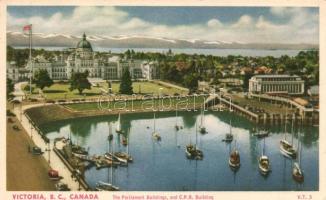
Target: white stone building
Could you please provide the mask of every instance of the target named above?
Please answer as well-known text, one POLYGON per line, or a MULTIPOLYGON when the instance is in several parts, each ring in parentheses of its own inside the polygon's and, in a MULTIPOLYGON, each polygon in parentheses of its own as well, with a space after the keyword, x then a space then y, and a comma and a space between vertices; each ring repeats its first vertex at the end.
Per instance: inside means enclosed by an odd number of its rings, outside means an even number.
POLYGON ((283 75, 276 74, 272 75, 257 75, 252 77, 249 81, 249 93, 273 93, 284 94, 295 95, 299 95, 304 93, 304 82, 299 76, 295 75, 283 75))
POLYGON ((68 80, 74 72, 82 72, 89 71, 89 78, 99 78, 107 80, 119 80, 121 77, 124 69, 128 68, 133 79, 155 79, 159 77, 158 62, 149 62, 141 60, 125 59, 120 58, 119 56, 105 55, 93 51, 91 43, 86 39, 86 35, 84 33, 82 40, 78 42, 76 48, 71 48, 67 51, 63 51, 60 55, 51 60, 46 59, 42 56, 38 56, 33 59, 33 68, 31 63, 28 63, 26 69, 29 70, 32 68, 34 72, 40 69, 46 69, 53 80, 68 80))

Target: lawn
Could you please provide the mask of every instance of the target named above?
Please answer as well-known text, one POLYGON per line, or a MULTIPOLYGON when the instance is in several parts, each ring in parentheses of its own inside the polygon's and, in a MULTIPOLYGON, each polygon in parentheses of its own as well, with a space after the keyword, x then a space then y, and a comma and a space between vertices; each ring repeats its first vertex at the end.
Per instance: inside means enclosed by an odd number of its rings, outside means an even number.
MULTIPOLYGON (((98 102, 90 103, 80 103, 64 105, 68 108, 77 111, 92 111, 101 109, 122 110, 128 109, 129 110, 133 109, 136 110, 148 109, 154 107, 152 108, 158 109, 162 109, 162 99, 159 100, 157 99, 153 100, 135 100, 133 101, 129 100, 125 102, 126 101, 119 100, 121 101, 109 102, 111 103, 104 102, 100 104, 98 102)), ((163 102, 164 110, 170 110, 175 109, 176 105, 177 102, 178 104, 178 109, 185 108, 191 109, 194 107, 194 103, 197 109, 198 108, 202 106, 204 99, 203 97, 196 97, 195 103, 194 101, 193 97, 189 97, 187 103, 186 101, 187 97, 184 97, 180 99, 171 98, 171 100, 169 99, 164 99, 163 102)))
MULTIPOLYGON (((179 89, 171 87, 164 86, 151 82, 133 82, 133 92, 136 94, 157 94, 155 95, 161 94, 172 95, 176 93, 181 94, 186 94, 185 92, 179 89)), ((114 82, 113 84, 112 82, 112 87, 113 93, 118 93, 119 89, 119 83, 114 82)), ((100 86, 104 88, 106 91, 108 88, 108 84, 106 83, 101 83, 100 86)))
MULTIPOLYGON (((101 95, 101 91, 100 88, 96 87, 91 87, 91 89, 89 90, 87 89, 82 92, 84 93, 80 95, 77 90, 70 91, 69 89, 70 85, 67 83, 56 83, 49 87, 50 88, 47 87, 43 89, 43 93, 47 100, 48 99, 65 99, 84 98, 90 98, 92 97, 101 95)), ((37 89, 34 89, 32 97, 36 97, 39 96, 39 88, 35 88, 37 89)), ((25 87, 24 85, 21 87, 25 87)), ((34 87, 36 86, 31 86, 34 87)))
MULTIPOLYGON (((43 91, 44 96, 48 99, 53 99, 55 100, 60 99, 64 99, 91 98, 99 96, 102 94, 101 87, 106 91, 108 90, 108 83, 101 83, 97 85, 100 87, 92 86, 90 90, 87 89, 82 92, 84 93, 80 95, 77 90, 70 91, 69 89, 70 85, 67 83, 55 83, 50 87, 45 88, 43 91)), ((185 94, 185 92, 179 89, 171 87, 162 86, 158 84, 150 82, 133 82, 133 90, 135 94, 151 94, 172 95, 176 93, 181 94, 185 94)), ((120 84, 116 82, 112 84, 113 93, 117 94, 119 90, 119 86, 120 84)), ((33 92, 32 98, 36 98, 39 94, 39 90, 37 87, 33 92)), ((22 85, 23 89, 26 85, 22 85)), ((32 87, 36 87, 33 84, 32 87)))
MULTIPOLYGON (((280 106, 280 104, 273 104, 269 102, 260 101, 257 99, 249 99, 241 97, 237 95, 232 95, 232 98, 234 102, 237 102, 240 106, 244 107, 247 105, 251 106, 256 108, 263 109, 268 113, 278 113, 280 114, 285 113, 285 109, 286 110, 284 106, 280 106)), ((294 108, 290 109, 289 107, 287 110, 288 114, 295 112, 296 109, 294 108)))

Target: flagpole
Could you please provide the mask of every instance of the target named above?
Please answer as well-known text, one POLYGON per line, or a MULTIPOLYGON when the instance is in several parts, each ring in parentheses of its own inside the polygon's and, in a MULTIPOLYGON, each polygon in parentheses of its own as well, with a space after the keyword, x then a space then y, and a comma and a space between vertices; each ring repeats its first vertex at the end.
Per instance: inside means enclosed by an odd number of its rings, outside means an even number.
POLYGON ((29 52, 29 58, 31 67, 30 70, 30 95, 32 95, 32 77, 33 71, 32 56, 32 24, 30 24, 29 39, 29 44, 30 42, 29 47, 30 47, 29 52))

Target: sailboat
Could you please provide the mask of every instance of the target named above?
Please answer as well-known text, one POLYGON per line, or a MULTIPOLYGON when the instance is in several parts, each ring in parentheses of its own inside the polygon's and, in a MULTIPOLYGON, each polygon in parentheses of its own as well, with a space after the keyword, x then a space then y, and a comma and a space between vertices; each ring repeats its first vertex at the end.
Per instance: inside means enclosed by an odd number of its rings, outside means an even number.
POLYGON ((120 134, 124 133, 123 132, 121 128, 121 125, 120 112, 118 118, 118 123, 116 128, 116 132, 120 134))
POLYGON ((260 139, 261 138, 263 138, 268 137, 269 133, 269 131, 265 130, 259 130, 253 135, 260 139))
MULTIPOLYGON (((114 152, 112 156, 122 163, 127 164, 128 162, 132 162, 133 160, 132 156, 129 153, 129 142, 128 141, 126 146, 126 151, 128 152, 114 152)), ((128 134, 126 138, 127 141, 129 140, 128 137, 130 132, 130 128, 128 131, 128 134)))
POLYGON ((190 141, 190 145, 189 143, 186 147, 185 153, 186 151, 186 155, 188 159, 201 160, 203 159, 203 152, 199 149, 197 147, 197 121, 196 124, 195 130, 196 134, 196 141, 194 146, 190 141))
POLYGON ((231 119, 230 118, 229 127, 229 134, 228 132, 225 136, 225 138, 226 139, 222 140, 228 143, 232 142, 233 140, 232 127, 231 123, 231 119))
POLYGON ((234 144, 234 148, 230 154, 229 159, 229 166, 230 166, 232 170, 237 170, 240 166, 240 154, 238 150, 237 149, 236 140, 235 138, 234 144))
POLYGON ((301 154, 302 146, 300 144, 300 134, 301 134, 299 131, 298 136, 298 162, 294 162, 294 163, 292 171, 292 176, 294 180, 300 183, 302 183, 304 180, 304 174, 301 168, 301 154))
POLYGON ((152 134, 152 136, 155 140, 160 141, 161 139, 161 137, 157 131, 156 133, 156 123, 155 112, 154 115, 154 120, 153 127, 154 125, 154 130, 152 134))
POLYGON ((259 159, 258 161, 259 165, 259 169, 262 175, 268 175, 270 171, 270 163, 269 159, 267 155, 265 155, 265 137, 264 139, 264 145, 262 150, 262 154, 259 159))
MULTIPOLYGON (((96 183, 96 185, 95 190, 98 191, 119 191, 120 189, 120 188, 114 185, 113 184, 113 165, 110 169, 110 183, 108 183, 100 181, 96 183)), ((112 154, 114 151, 114 142, 112 142, 111 151, 110 153, 112 154)), ((110 125, 110 131, 111 129, 111 123, 110 125)))
POLYGON ((175 130, 177 131, 181 128, 178 126, 177 119, 178 115, 176 114, 178 114, 177 107, 176 105, 176 111, 175 124, 175 130))
MULTIPOLYGON (((286 115, 285 124, 285 128, 284 139, 280 141, 280 152, 285 156, 291 158, 295 158, 296 156, 296 151, 293 146, 293 144, 289 144, 291 143, 287 141, 286 136, 287 132, 286 134, 287 117, 287 113, 286 115)), ((292 121, 292 129, 293 127, 293 119, 292 121)), ((292 132, 292 136, 293 138, 293 134, 292 132)))
POLYGON ((201 123, 199 129, 200 133, 204 134, 207 133, 206 129, 204 125, 204 111, 205 110, 201 109, 201 123))

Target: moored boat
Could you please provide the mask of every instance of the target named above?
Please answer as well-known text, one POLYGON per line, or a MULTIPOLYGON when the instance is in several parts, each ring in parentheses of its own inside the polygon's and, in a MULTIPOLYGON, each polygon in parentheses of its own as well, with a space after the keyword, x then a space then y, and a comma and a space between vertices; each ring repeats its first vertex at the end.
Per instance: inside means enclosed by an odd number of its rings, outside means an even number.
POLYGON ((123 130, 121 128, 121 123, 120 112, 118 118, 118 123, 116 128, 116 132, 120 134, 124 133, 123 132, 123 130))
POLYGON ((304 181, 304 176, 303 172, 300 167, 300 165, 296 162, 295 161, 292 171, 292 175, 295 181, 299 182, 300 183, 304 181))
POLYGON ((112 185, 114 184, 107 183, 100 181, 98 182, 97 183, 95 189, 97 191, 119 191, 120 189, 119 187, 112 185))
POLYGON ((154 119, 153 128, 154 130, 152 134, 153 139, 157 140, 158 141, 162 140, 161 139, 161 137, 159 133, 157 132, 156 131, 156 123, 155 112, 154 114, 154 119))
POLYGON ((280 141, 280 152, 285 156, 291 158, 295 158, 296 156, 296 151, 293 147, 292 144, 290 144, 286 139, 285 141, 284 139, 280 141))
POLYGON ((240 166, 240 155, 238 150, 234 149, 231 153, 229 159, 229 164, 232 169, 238 169, 240 166))
POLYGON ((262 175, 267 175, 270 171, 270 164, 269 159, 266 155, 262 155, 259 159, 259 171, 260 171, 262 175))

